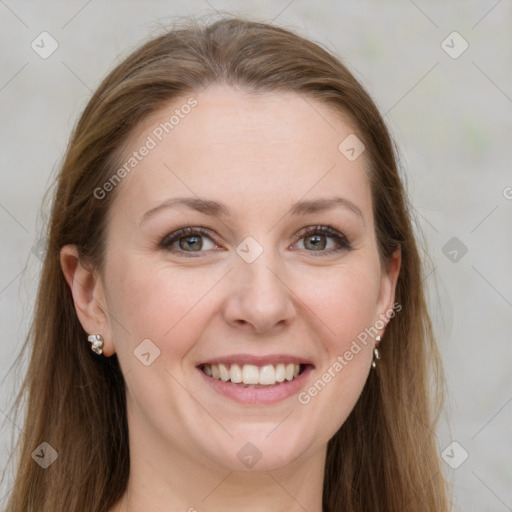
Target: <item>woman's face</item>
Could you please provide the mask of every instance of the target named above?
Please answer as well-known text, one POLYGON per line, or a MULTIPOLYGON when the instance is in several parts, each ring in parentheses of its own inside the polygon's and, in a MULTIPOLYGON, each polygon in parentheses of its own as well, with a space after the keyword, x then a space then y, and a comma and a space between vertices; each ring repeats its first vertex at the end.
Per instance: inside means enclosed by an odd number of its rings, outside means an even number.
POLYGON ((108 223, 106 261, 101 277, 107 311, 103 333, 106 354, 117 353, 126 382, 130 435, 143 441, 146 452, 183 453, 193 462, 236 469, 272 469, 319 454, 351 412, 369 375, 376 326, 380 332, 392 305, 399 258, 387 269, 381 269, 376 243, 369 183, 364 169, 365 153, 354 159, 362 148, 354 137, 341 144, 354 130, 326 105, 293 93, 248 93, 217 86, 186 97, 148 119, 127 144, 123 162, 127 162, 108 223))

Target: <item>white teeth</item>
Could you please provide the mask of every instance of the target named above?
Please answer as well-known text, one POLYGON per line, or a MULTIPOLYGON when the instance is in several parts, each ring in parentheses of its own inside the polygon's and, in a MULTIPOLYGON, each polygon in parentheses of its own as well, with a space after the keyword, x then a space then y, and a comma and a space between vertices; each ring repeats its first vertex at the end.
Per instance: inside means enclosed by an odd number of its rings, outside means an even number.
POLYGON ((294 365, 291 363, 290 363, 285 366, 285 376, 286 380, 290 381, 293 379, 294 375, 294 365))
POLYGON ((276 366, 275 377, 276 382, 283 382, 285 379, 285 365, 281 363, 276 366))
POLYGON ((260 368, 259 373, 259 379, 258 383, 262 385, 270 385, 275 384, 276 381, 275 376, 275 369, 273 365, 267 365, 260 368))
POLYGON ((230 379, 229 378, 230 376, 226 366, 223 364, 219 364, 218 366, 219 368, 220 378, 222 381, 226 381, 230 379))
POLYGON ((286 381, 291 381, 299 375, 301 365, 292 363, 284 364, 258 366, 250 364, 246 364, 241 366, 236 364, 224 364, 203 365, 202 367, 205 374, 219 380, 225 381, 230 381, 237 384, 242 383, 246 385, 273 385, 286 381))
POLYGON ((242 375, 242 379, 244 384, 259 384, 259 371, 257 366, 247 364, 243 366, 242 375))
POLYGON ((233 364, 232 366, 231 364, 230 375, 230 379, 232 383, 241 383, 242 381, 242 370, 239 365, 233 364))

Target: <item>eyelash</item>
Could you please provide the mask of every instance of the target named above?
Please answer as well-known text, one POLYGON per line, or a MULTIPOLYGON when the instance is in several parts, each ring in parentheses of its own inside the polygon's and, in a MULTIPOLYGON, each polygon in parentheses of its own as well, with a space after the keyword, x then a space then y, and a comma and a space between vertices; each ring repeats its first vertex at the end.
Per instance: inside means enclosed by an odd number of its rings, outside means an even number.
MULTIPOLYGON (((338 246, 336 249, 313 251, 313 250, 302 249, 316 256, 322 256, 339 252, 343 250, 351 250, 352 246, 347 237, 329 226, 318 225, 316 226, 310 226, 300 231, 297 235, 300 239, 317 234, 321 234, 334 239, 338 246), (320 254, 313 254, 318 252, 320 254)), ((172 249, 170 246, 182 238, 190 237, 199 235, 204 236, 216 243, 209 231, 203 228, 186 227, 165 236, 159 245, 161 249, 167 250, 171 252, 180 252, 188 255, 184 257, 198 257, 193 253, 200 253, 205 251, 184 251, 180 249, 172 249)))

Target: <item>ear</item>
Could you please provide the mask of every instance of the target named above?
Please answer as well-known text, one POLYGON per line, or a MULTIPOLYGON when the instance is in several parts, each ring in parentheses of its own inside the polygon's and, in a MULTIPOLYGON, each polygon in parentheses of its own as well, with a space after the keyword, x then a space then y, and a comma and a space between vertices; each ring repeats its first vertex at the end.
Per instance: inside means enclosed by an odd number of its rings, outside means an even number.
POLYGON ((60 263, 67 283, 71 291, 77 316, 84 330, 89 334, 101 334, 104 340, 103 355, 110 356, 115 352, 111 336, 110 319, 106 305, 104 289, 102 278, 97 270, 87 265, 80 259, 76 245, 66 245, 60 251, 60 263))
MULTIPOLYGON (((401 265, 401 245, 399 245, 392 254, 385 269, 383 269, 381 281, 381 285, 379 295, 378 308, 380 324, 384 323, 384 326, 381 330, 379 327, 379 332, 380 336, 383 336, 387 324, 394 314, 395 310, 394 306, 395 302, 395 291, 401 265)), ((401 306, 395 308, 399 311, 401 310, 401 306)), ((379 320, 375 323, 379 326, 379 320)))

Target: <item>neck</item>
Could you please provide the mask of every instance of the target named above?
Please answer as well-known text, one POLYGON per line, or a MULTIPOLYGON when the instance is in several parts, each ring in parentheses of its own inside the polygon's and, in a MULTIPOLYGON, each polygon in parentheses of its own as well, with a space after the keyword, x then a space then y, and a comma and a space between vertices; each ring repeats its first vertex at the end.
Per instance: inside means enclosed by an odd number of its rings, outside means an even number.
POLYGON ((165 448, 161 439, 157 443, 155 433, 145 432, 143 436, 139 430, 135 440, 130 434, 130 475, 126 492, 112 512, 167 512, 171 510, 180 510, 186 512, 238 510, 236 512, 305 512, 322 512, 322 496, 326 445, 307 459, 293 462, 277 469, 237 471, 217 464, 212 461, 199 461, 182 451, 179 446, 170 445, 167 439, 165 448), (152 442, 142 441, 150 438, 152 442))

